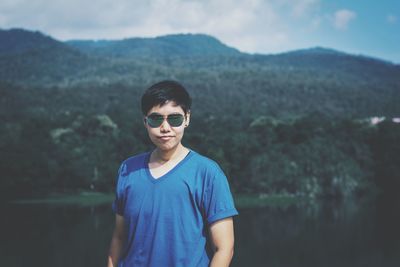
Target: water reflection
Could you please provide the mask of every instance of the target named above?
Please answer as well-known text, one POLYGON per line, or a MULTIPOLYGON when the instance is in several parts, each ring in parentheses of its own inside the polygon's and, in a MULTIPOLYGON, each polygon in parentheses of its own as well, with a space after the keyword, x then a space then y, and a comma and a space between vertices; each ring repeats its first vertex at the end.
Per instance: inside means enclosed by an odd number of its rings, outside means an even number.
MULTIPOLYGON (((232 266, 258 266, 285 267, 298 266, 319 267, 374 266, 383 267, 400 266, 400 218, 399 203, 391 199, 380 199, 376 201, 363 202, 351 200, 340 202, 300 202, 295 205, 272 207, 242 209, 235 221, 236 241, 236 250, 232 266)), ((114 221, 110 205, 90 207, 44 205, 8 205, 2 207, 0 258, 0 266, 18 267, 35 266, 47 267, 82 266, 105 266, 105 261, 114 221)))
POLYGON ((242 210, 236 221, 236 228, 237 246, 233 266, 277 266, 281 267, 292 266, 385 266, 400 266, 400 238, 392 238, 399 235, 399 212, 398 205, 393 202, 382 201, 361 203, 353 199, 340 202, 304 202, 285 207, 270 207, 242 210), (388 206, 392 207, 390 214, 386 211, 388 206), (397 220, 397 224, 392 223, 397 220))
POLYGON ((30 266, 52 267, 75 266, 105 266, 105 256, 108 249, 108 244, 113 225, 113 218, 109 206, 84 208, 67 206, 25 205, 12 205, 7 207, 3 213, 3 217, 1 231, 2 241, 0 247, 1 254, 0 262, 0 266, 19 266, 23 267, 30 266))

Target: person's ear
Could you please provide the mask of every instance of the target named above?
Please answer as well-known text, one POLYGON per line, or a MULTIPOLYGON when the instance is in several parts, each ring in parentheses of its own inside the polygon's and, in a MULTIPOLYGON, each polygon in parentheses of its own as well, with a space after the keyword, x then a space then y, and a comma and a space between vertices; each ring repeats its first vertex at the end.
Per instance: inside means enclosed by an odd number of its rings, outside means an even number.
POLYGON ((190 123, 190 111, 187 111, 186 115, 185 116, 185 127, 188 127, 190 123))

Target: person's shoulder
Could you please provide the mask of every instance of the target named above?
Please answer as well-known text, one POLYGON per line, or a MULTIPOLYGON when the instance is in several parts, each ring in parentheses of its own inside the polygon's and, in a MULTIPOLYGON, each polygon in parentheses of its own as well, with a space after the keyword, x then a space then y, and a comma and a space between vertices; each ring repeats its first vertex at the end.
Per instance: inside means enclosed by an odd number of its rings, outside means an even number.
POLYGON ((143 167, 147 158, 149 154, 149 152, 145 152, 127 158, 121 163, 119 171, 121 175, 125 175, 143 167))
POLYGON ((134 164, 139 162, 143 162, 147 156, 148 156, 150 152, 145 152, 135 155, 129 157, 122 162, 122 164, 129 164, 127 165, 134 164))
POLYGON ((195 151, 191 150, 192 155, 193 154, 192 158, 195 163, 196 163, 197 167, 202 169, 209 170, 220 171, 221 169, 218 163, 212 159, 199 153, 195 151))

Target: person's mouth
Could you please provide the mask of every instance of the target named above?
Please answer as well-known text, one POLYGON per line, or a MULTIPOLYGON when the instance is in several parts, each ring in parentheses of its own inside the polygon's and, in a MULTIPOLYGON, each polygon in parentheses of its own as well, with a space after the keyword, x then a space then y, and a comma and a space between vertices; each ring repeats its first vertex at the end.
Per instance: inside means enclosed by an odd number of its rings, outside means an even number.
POLYGON ((174 137, 172 136, 159 136, 158 138, 164 141, 167 141, 171 139, 172 138, 174 137))

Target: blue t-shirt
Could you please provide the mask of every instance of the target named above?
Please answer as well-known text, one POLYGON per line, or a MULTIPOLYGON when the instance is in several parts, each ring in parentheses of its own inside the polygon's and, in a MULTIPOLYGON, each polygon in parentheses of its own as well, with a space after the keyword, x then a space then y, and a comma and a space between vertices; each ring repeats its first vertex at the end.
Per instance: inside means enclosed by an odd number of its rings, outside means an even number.
POLYGON ((208 226, 218 220, 233 216, 237 214, 226 177, 218 165, 213 161, 191 150, 186 157, 167 173, 157 179, 153 178, 148 168, 150 153, 142 154, 126 159, 120 167, 116 189, 116 198, 113 204, 113 208, 116 213, 123 216, 126 229, 126 240, 121 258, 117 266, 130 267, 143 266, 164 267, 199 267, 208 266, 212 256, 208 231, 208 226))

